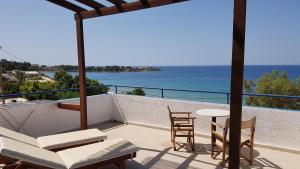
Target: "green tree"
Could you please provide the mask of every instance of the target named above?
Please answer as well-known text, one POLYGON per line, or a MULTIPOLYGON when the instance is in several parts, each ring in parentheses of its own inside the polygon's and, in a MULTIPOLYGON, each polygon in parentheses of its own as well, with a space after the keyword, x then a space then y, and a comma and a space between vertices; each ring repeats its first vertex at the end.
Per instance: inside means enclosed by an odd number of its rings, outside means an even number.
POLYGON ((126 94, 131 95, 145 96, 145 93, 143 89, 141 88, 136 88, 131 91, 126 92, 126 94))
MULTIPOLYGON (((79 76, 71 77, 73 76, 69 74, 65 71, 61 69, 54 74, 54 79, 57 83, 56 85, 58 89, 78 88, 80 87, 79 82, 79 76)), ((107 93, 108 92, 108 88, 98 81, 87 78, 86 79, 87 95, 89 96, 94 95, 107 93)), ((59 94, 59 98, 67 98, 70 96, 72 97, 79 96, 78 92, 64 92, 66 93, 61 93, 59 94)))
MULTIPOLYGON (((20 91, 24 93, 38 92, 41 91, 47 91, 56 89, 56 83, 54 82, 46 82, 30 81, 26 81, 24 85, 20 87, 20 91)), ((59 99, 55 92, 51 93, 47 92, 49 93, 44 93, 31 95, 27 95, 26 98, 26 99, 31 100, 41 100, 39 99, 48 100, 55 100, 59 99)))
POLYGON ((13 94, 18 93, 20 92, 19 87, 17 84, 17 83, 9 81, 4 81, 4 94, 13 94))
MULTIPOLYGON (((87 95, 89 96, 94 95, 107 93, 108 91, 108 87, 104 86, 103 84, 96 80, 91 80, 93 79, 86 78, 87 95)), ((74 88, 78 88, 80 87, 79 82, 79 76, 75 76, 74 81, 77 83, 74 86, 74 88)))
MULTIPOLYGON (((70 98, 79 97, 79 91, 74 91, 54 92, 46 93, 47 91, 51 90, 64 89, 75 88, 79 88, 79 77, 77 76, 74 77, 63 70, 60 70, 54 73, 54 82, 27 81, 26 80, 24 72, 17 72, 16 74, 17 82, 12 82, 6 81, 4 90, 6 94, 11 93, 18 93, 20 92, 25 93, 40 92, 45 91, 45 93, 30 95, 24 96, 29 100, 36 100, 40 99, 51 100, 66 99, 70 98)), ((88 96, 106 93, 108 92, 108 88, 98 81, 96 80, 92 80, 86 77, 87 94, 88 96)))
POLYGON ((26 80, 26 76, 25 72, 21 71, 16 71, 15 73, 15 77, 17 80, 17 86, 19 86, 19 87, 24 84, 25 80, 26 80))
MULTIPOLYGON (((268 73, 259 78, 256 82, 247 80, 244 81, 244 88, 246 92, 250 93, 265 94, 282 95, 295 96, 299 95, 300 91, 300 79, 299 77, 297 81, 293 81, 289 79, 286 72, 282 70, 281 74, 278 70, 274 70, 272 73, 268 73)), ((247 105, 267 107, 280 108, 295 109, 299 109, 300 107, 300 100, 298 99, 294 99, 270 97, 262 97, 249 96, 247 99, 246 103, 247 105)))
POLYGON ((72 88, 76 87, 76 80, 72 77, 73 76, 69 74, 65 71, 61 69, 61 70, 56 71, 54 75, 54 79, 57 83, 56 84, 58 89, 65 89, 72 88))

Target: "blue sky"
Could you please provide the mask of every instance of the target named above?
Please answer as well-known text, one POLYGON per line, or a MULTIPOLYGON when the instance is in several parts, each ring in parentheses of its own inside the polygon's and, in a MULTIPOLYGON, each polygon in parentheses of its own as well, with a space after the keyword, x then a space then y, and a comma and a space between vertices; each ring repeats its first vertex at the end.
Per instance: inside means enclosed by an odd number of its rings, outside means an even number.
MULTIPOLYGON (((118 15, 86 20, 84 24, 85 29, 86 65, 219 65, 231 65, 232 28, 233 0, 191 0, 191 1, 178 4, 118 15)), ((42 0, 6 0, 0 2, 0 14, 1 18, 0 31, 0 44, 6 50, 25 60, 33 63, 50 65, 63 64, 77 64, 76 38, 75 25, 72 12, 42 0)), ((300 64, 300 21, 300 0, 248 0, 247 23, 246 54, 245 63, 258 65, 279 64, 300 64)), ((14 59, 8 55, 0 52, 1 58, 14 59)))

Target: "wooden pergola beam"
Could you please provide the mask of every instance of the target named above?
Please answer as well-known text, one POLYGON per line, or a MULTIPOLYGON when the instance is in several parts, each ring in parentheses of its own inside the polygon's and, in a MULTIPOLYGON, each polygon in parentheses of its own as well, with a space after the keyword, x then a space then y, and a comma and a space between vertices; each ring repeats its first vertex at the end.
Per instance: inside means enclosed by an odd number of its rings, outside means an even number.
MULTIPOLYGON (((80 95, 80 121, 81 129, 88 129, 87 108, 87 102, 86 81, 85 62, 84 41, 83 20, 85 19, 103 16, 127 12, 144 9, 150 7, 156 7, 185 1, 189 0, 147 0, 128 3, 122 0, 107 0, 112 2, 116 5, 111 7, 107 7, 93 0, 75 0, 78 2, 88 6, 94 8, 94 10, 89 11, 79 6, 69 2, 65 0, 46 0, 48 1, 65 8, 75 12, 75 16, 77 37, 78 62, 79 66, 79 73, 80 95)), ((74 108, 78 110, 78 107, 74 108)))
POLYGON ((118 5, 122 5, 120 4, 128 3, 126 1, 122 0, 106 0, 113 4, 118 5))
MULTIPOLYGON (((4 83, 2 75, 2 68, 0 64, 0 94, 4 94, 4 83)), ((0 99, 2 100, 2 103, 4 106, 5 102, 5 98, 0 99)))
POLYGON ((85 11, 87 11, 87 10, 81 7, 67 1, 63 0, 46 0, 57 5, 65 8, 75 12, 78 13, 85 11))
POLYGON ((75 16, 76 25, 77 39, 78 60, 79 70, 79 75, 80 95, 80 121, 81 129, 83 130, 88 128, 88 126, 87 121, 88 123, 87 116, 87 100, 86 81, 85 61, 84 35, 83 24, 83 20, 79 16, 75 16))
POLYGON ((58 108, 63 109, 76 111, 80 111, 80 105, 74 104, 62 103, 58 103, 57 106, 58 108))
POLYGON ((232 57, 231 80, 231 91, 230 114, 230 128, 229 133, 230 131, 229 144, 229 169, 239 169, 240 161, 240 149, 241 131, 242 109, 243 86, 244 76, 244 65, 245 43, 246 21, 246 4, 247 0, 234 0, 234 7, 233 30, 233 38, 232 57))
MULTIPOLYGON (((86 11, 80 12, 80 14, 79 14, 82 19, 86 19, 104 16, 122 13, 139 10, 145 9, 146 8, 142 2, 138 1, 137 2, 125 3, 118 6, 107 7, 103 8, 99 8, 98 10, 86 11), (120 9, 121 7, 121 11, 120 9)), ((149 7, 155 7, 177 3, 187 1, 189 0, 148 0, 149 7)))
POLYGON ((106 6, 100 3, 93 0, 76 0, 76 1, 81 3, 85 5, 95 9, 96 11, 96 9, 106 7, 106 6))
POLYGON ((140 0, 141 4, 142 3, 145 8, 149 8, 150 6, 148 2, 148 0, 140 0))

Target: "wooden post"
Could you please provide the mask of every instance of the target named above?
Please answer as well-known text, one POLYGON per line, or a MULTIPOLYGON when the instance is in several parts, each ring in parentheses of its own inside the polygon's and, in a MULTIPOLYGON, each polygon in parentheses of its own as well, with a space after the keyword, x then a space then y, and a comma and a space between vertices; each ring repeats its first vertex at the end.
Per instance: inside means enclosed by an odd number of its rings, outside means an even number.
MULTIPOLYGON (((4 84, 2 74, 2 68, 0 65, 0 94, 4 94, 4 84)), ((5 98, 2 98, 2 103, 4 106, 5 102, 5 98)))
POLYGON ((81 129, 83 130, 88 128, 87 125, 87 106, 86 87, 86 81, 85 62, 84 42, 83 22, 79 15, 75 14, 76 25, 77 37, 77 42, 78 58, 79 70, 79 74, 80 94, 80 121, 81 129))
POLYGON ((244 67, 245 38, 246 14, 246 0, 234 0, 234 9, 233 32, 233 40, 232 59, 231 80, 230 117, 230 127, 229 150, 229 169, 239 169, 240 161, 240 147, 241 131, 242 109, 242 102, 244 67))

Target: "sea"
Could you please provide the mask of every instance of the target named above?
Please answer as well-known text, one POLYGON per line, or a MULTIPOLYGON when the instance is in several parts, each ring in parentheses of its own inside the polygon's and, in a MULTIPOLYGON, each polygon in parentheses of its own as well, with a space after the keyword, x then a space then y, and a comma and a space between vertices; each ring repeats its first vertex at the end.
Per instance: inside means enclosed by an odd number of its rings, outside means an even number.
MULTIPOLYGON (((134 86, 154 88, 176 89, 181 90, 188 90, 203 91, 201 92, 178 91, 168 90, 164 90, 162 95, 162 91, 158 89, 145 89, 146 95, 152 97, 159 97, 170 98, 186 100, 211 102, 218 103, 227 103, 228 99, 226 93, 230 92, 231 66, 160 66, 160 71, 146 72, 120 72, 116 73, 108 72, 87 72, 87 77, 93 79, 97 80, 106 85, 130 86, 134 86), (209 92, 222 92, 220 93, 207 93, 209 92)), ((274 70, 283 71, 287 72, 289 79, 297 79, 300 75, 300 65, 246 65, 244 72, 244 79, 251 80, 256 80, 263 75, 267 73, 270 73, 274 70)), ((132 90, 132 88, 124 87, 118 87, 117 92, 122 93, 132 90)), ((116 92, 115 87, 111 87, 109 91, 116 92)), ((50 76, 54 76, 52 72, 45 73, 50 76)), ((76 71, 69 74, 77 75, 76 71)))

